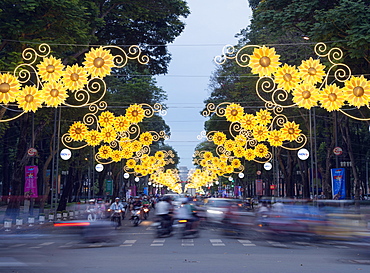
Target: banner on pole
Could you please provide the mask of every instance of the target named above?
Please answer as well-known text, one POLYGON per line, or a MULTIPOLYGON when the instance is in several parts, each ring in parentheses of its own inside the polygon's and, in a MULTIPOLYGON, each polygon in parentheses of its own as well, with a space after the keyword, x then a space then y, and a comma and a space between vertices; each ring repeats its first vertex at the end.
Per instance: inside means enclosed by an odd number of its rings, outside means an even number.
POLYGON ((341 200, 346 198, 346 182, 345 169, 343 168, 333 168, 335 169, 331 169, 331 173, 332 191, 332 195, 333 199, 341 200))
POLYGON ((263 194, 263 186, 262 179, 256 179, 256 195, 262 196, 263 194))
POLYGON ((36 198, 38 197, 37 182, 38 166, 25 166, 25 181, 24 192, 26 197, 32 198, 36 198))

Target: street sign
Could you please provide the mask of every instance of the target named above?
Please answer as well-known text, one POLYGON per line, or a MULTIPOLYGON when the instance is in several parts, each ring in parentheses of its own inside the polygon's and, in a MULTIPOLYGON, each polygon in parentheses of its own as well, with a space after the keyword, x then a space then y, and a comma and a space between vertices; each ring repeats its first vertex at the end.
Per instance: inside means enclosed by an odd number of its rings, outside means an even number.
POLYGON ((307 160, 309 156, 309 151, 306 149, 300 149, 298 152, 298 158, 302 160, 307 160))
POLYGON ((27 152, 28 155, 31 156, 36 156, 37 154, 37 150, 34 148, 29 148, 27 152))
POLYGON ((333 153, 338 156, 342 154, 343 152, 342 148, 340 147, 336 147, 333 149, 333 153))
POLYGON ((68 149, 63 149, 60 153, 61 158, 64 160, 69 160, 71 157, 71 151, 68 149))
POLYGON ((106 183, 106 194, 108 195, 112 195, 113 193, 113 180, 107 180, 105 181, 106 183))

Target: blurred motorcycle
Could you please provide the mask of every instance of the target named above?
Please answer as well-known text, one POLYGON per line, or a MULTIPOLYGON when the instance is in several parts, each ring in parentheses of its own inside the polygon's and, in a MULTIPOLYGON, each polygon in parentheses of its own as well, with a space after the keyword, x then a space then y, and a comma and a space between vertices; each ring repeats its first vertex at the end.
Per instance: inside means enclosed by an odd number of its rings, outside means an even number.
POLYGON ((131 214, 132 214, 131 218, 131 222, 134 226, 138 226, 141 222, 141 216, 140 218, 141 212, 141 207, 134 207, 132 211, 131 209, 131 214))
POLYGON ((150 208, 149 209, 149 204, 145 205, 143 205, 143 216, 146 221, 149 216, 150 208))
MULTIPOLYGON (((114 210, 111 216, 111 221, 113 222, 116 229, 120 226, 121 226, 122 214, 122 210, 114 210)), ((113 210, 109 209, 108 208, 108 212, 110 212, 113 210)))

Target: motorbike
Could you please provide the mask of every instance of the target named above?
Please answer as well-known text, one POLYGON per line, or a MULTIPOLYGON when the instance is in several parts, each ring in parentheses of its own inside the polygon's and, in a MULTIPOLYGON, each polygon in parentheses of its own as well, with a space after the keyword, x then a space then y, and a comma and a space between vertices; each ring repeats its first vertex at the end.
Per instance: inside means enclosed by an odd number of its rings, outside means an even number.
POLYGON ((150 208, 149 210, 149 205, 144 205, 143 208, 143 216, 146 221, 149 216, 150 208))
POLYGON ((199 237, 199 229, 196 228, 195 230, 193 227, 193 222, 188 220, 189 219, 179 219, 178 222, 177 226, 178 230, 178 234, 180 238, 183 238, 188 236, 199 237))
MULTIPOLYGON (((111 221, 113 222, 116 229, 120 226, 121 226, 121 220, 122 214, 122 210, 114 210, 111 216, 111 221)), ((108 209, 109 212, 112 210, 108 209)))
POLYGON ((132 211, 131 212, 132 216, 131 217, 131 222, 134 226, 138 226, 141 222, 140 213, 141 215, 141 208, 139 207, 134 207, 132 211))
POLYGON ((156 235, 158 238, 171 236, 172 234, 173 229, 172 224, 172 219, 170 220, 165 220, 164 218, 160 217, 158 217, 156 221, 153 225, 156 229, 156 235))

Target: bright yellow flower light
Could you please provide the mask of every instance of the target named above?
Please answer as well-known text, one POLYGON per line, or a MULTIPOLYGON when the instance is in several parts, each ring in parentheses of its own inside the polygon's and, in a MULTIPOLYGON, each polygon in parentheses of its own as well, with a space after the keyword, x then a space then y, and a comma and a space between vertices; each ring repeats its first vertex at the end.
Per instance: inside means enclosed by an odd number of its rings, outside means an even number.
POLYGON ((302 85, 298 85, 296 89, 292 91, 293 97, 293 102, 297 104, 299 107, 303 107, 304 108, 309 109, 312 107, 316 106, 319 99, 319 91, 314 85, 310 84, 300 84, 302 85))
POLYGON ((12 75, 8 73, 4 74, 0 74, 0 103, 2 103, 6 104, 9 102, 15 102, 16 98, 20 92, 20 84, 17 78, 12 75))
POLYGON ((43 88, 41 91, 43 94, 45 102, 46 105, 50 107, 56 107, 60 105, 65 102, 65 101, 68 97, 68 94, 66 89, 62 82, 56 81, 58 82, 52 81, 54 82, 49 82, 45 83, 43 88))
POLYGON ((85 139, 88 133, 88 129, 86 125, 80 122, 76 122, 70 126, 68 133, 69 133, 71 138, 76 141, 81 141, 85 139))
POLYGON ((282 137, 287 140, 292 141, 296 140, 301 132, 301 131, 299 128, 299 124, 297 124, 293 121, 294 122, 286 122, 281 130, 282 134, 282 137))
POLYGON ((86 135, 86 139, 85 139, 88 144, 88 145, 92 146, 96 146, 100 144, 101 140, 102 140, 100 132, 99 132, 95 130, 90 130, 92 131, 88 131, 88 133, 86 135))
POLYGON ((226 140, 226 135, 224 133, 220 132, 216 132, 213 136, 212 141, 213 139, 213 142, 217 145, 223 145, 226 140))
POLYGON ((206 160, 210 160, 213 156, 214 155, 210 152, 206 152, 203 154, 203 158, 206 160))
POLYGON ((232 167, 237 169, 238 168, 241 166, 241 161, 238 159, 234 159, 231 163, 232 167))
POLYGON ((263 158, 267 156, 268 154, 268 149, 266 145, 262 144, 258 144, 255 148, 254 151, 256 156, 260 158, 263 158))
POLYGON ((112 126, 115 124, 115 117, 113 113, 109 111, 103 111, 99 117, 99 120, 98 120, 101 127, 105 127, 112 126))
POLYGON ((96 49, 92 48, 89 52, 85 54, 85 60, 83 64, 88 72, 93 76, 91 77, 98 77, 102 78, 110 74, 111 70, 111 69, 114 65, 113 59, 114 59, 113 55, 111 55, 109 50, 106 50, 101 47, 100 47, 96 49))
POLYGON ((245 114, 241 119, 240 121, 239 121, 242 127, 247 130, 253 130, 254 127, 257 123, 255 116, 251 114, 245 114))
POLYGON ((262 47, 254 49, 253 55, 250 55, 250 61, 248 65, 252 70, 251 72, 254 74, 259 74, 260 77, 264 76, 268 76, 274 73, 281 63, 279 61, 279 55, 276 55, 275 48, 269 48, 265 46, 262 46, 262 47))
POLYGON ((270 112, 267 110, 265 110, 261 109, 260 111, 256 113, 256 120, 258 124, 263 125, 268 125, 271 121, 272 117, 270 112))
POLYGON ((225 114, 226 119, 231 122, 235 122, 241 120, 244 114, 244 109, 240 105, 233 103, 226 107, 225 114))
POLYGON ((268 140, 271 146, 281 146, 283 143, 284 139, 281 131, 276 130, 272 130, 269 135, 268 140))
POLYGON ((140 135, 140 142, 144 145, 148 146, 152 144, 153 140, 153 136, 149 132, 145 132, 140 135))
POLYGON ((117 132, 123 132, 128 130, 130 126, 130 122, 126 117, 122 116, 119 116, 115 118, 114 122, 114 126, 117 132))
POLYGON ((226 142, 225 140, 224 147, 227 151, 233 151, 236 146, 236 143, 232 140, 227 140, 226 142))
POLYGON ((133 152, 137 152, 141 150, 143 145, 143 143, 141 141, 135 140, 131 142, 131 148, 133 152))
POLYGON ((266 127, 262 125, 256 125, 253 131, 253 137, 258 141, 265 141, 267 139, 268 135, 268 131, 267 127, 266 127))
POLYGON ((128 161, 127 159, 126 165, 128 168, 133 169, 136 165, 136 161, 133 159, 129 159, 128 161))
POLYGON ((164 152, 160 151, 157 151, 155 154, 155 158, 158 160, 164 159, 165 155, 164 152))
POLYGON ((16 99, 18 103, 18 107, 23 109, 26 113, 31 111, 36 112, 37 109, 42 107, 42 102, 43 104, 44 100, 42 92, 38 90, 35 86, 24 86, 26 87, 22 88, 18 95, 16 99))
POLYGON ((294 66, 290 66, 286 64, 284 64, 284 65, 276 70, 275 75, 275 81, 278 85, 278 88, 283 89, 287 91, 290 91, 295 88, 300 81, 299 74, 298 70, 294 66))
POLYGON ((45 57, 41 63, 37 65, 38 71, 38 73, 43 81, 58 81, 61 77, 63 74, 64 65, 63 65, 61 60, 56 58, 52 56, 48 57, 45 57))
POLYGON ((117 134, 118 133, 114 130, 113 126, 109 126, 101 129, 101 133, 102 141, 107 142, 105 143, 110 143, 116 140, 117 134))
POLYGON ((330 112, 331 111, 340 109, 343 105, 345 100, 345 96, 342 90, 335 83, 331 85, 328 85, 325 89, 321 91, 320 95, 319 100, 323 108, 330 112))
POLYGON ((67 66, 63 74, 63 81, 67 89, 69 89, 72 91, 83 89, 83 87, 88 83, 87 76, 88 78, 87 73, 84 69, 83 67, 80 67, 76 64, 72 66, 67 66))
POLYGON ((112 150, 109 146, 105 145, 104 145, 100 147, 98 152, 99 156, 103 159, 107 159, 109 158, 112 151, 112 150))
POLYGON ((245 150, 243 146, 236 146, 233 151, 235 156, 240 158, 244 156, 245 154, 245 150))
POLYGON ((118 162, 121 161, 122 157, 122 152, 118 150, 113 150, 110 155, 110 156, 114 162, 118 162))
POLYGON ((256 155, 253 149, 248 149, 245 151, 245 155, 244 155, 246 160, 251 161, 255 159, 256 155))
POLYGON ((301 65, 298 68, 300 72, 300 76, 302 80, 306 83, 315 85, 316 83, 320 83, 325 75, 325 66, 321 64, 319 59, 315 59, 315 61, 311 56, 309 60, 302 61, 301 65))
POLYGON ((346 97, 346 100, 352 105, 358 108, 362 106, 368 105, 370 97, 370 82, 362 75, 359 77, 351 77, 351 79, 346 81, 345 84, 345 88, 344 86, 343 91, 346 97))
POLYGON ((144 110, 140 105, 134 104, 135 105, 130 105, 126 112, 126 118, 132 123, 138 123, 142 121, 145 116, 145 114, 144 110))
POLYGON ((122 151, 122 157, 126 159, 128 159, 132 157, 133 156, 133 152, 130 148, 126 147, 127 148, 122 148, 121 153, 122 151))

